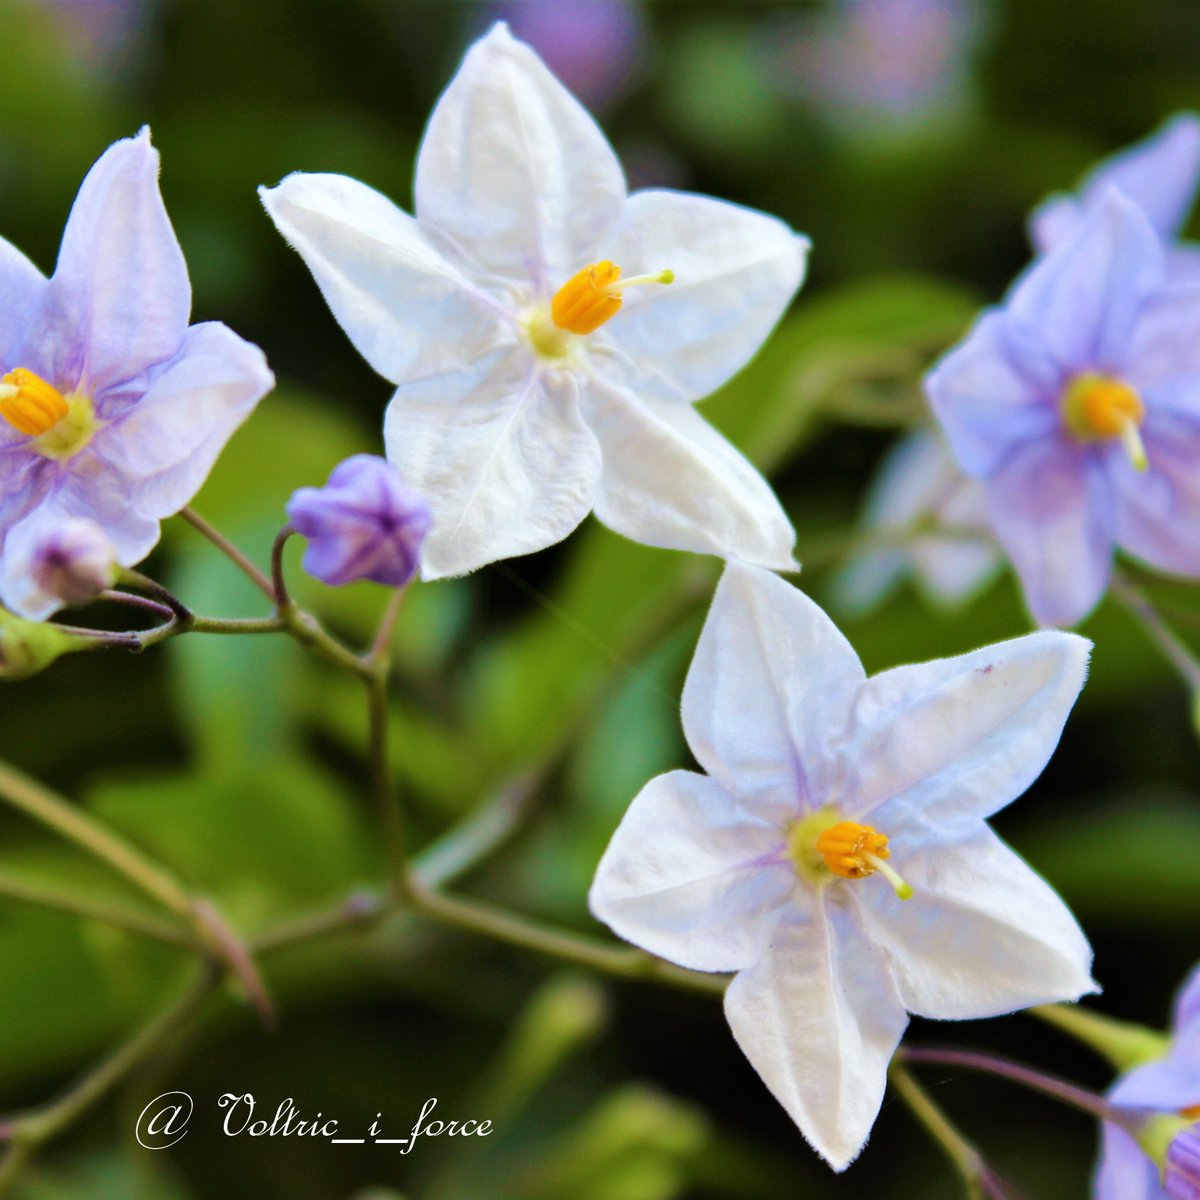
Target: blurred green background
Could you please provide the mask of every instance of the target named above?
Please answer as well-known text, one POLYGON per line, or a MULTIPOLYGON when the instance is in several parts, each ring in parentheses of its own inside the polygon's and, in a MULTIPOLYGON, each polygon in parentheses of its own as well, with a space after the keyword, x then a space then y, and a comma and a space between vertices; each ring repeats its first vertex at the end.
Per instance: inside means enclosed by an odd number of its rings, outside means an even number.
MULTIPOLYGON (((810 280, 767 350, 704 409, 705 414, 771 473, 798 531, 805 587, 826 603, 836 548, 851 531, 875 463, 920 408, 919 373, 1027 261, 1024 214, 1046 192, 1070 186, 1093 159, 1145 134, 1175 109, 1200 106, 1200 5, 1127 0, 798 4, 535 0, 514 4, 358 0, 0 0, 0 231, 48 272, 77 183, 107 144, 149 122, 163 158, 162 188, 193 274, 196 319, 222 319, 265 349, 281 384, 234 442, 196 506, 248 549, 265 556, 292 488, 319 482, 345 454, 376 450, 388 387, 356 357, 303 268, 262 214, 254 189, 296 169, 348 172, 409 205, 413 157, 426 115, 469 40, 500 14, 531 39, 597 112, 636 184, 696 189, 775 212, 814 239, 810 280)), ((713 1200, 740 1197, 956 1197, 960 1184, 891 1097, 860 1163, 836 1178, 820 1164, 736 1050, 716 1002, 659 988, 570 976, 521 953, 415 923, 290 954, 270 964, 282 1027, 270 1036, 232 999, 36 1162, 19 1194, 29 1200, 68 1198, 319 1200, 713 1200), (252 1091, 270 1114, 282 1099, 365 1128, 377 1112, 405 1131, 430 1095, 446 1116, 492 1117, 498 1132, 488 1141, 423 1143, 405 1158, 385 1148, 221 1136, 217 1096, 252 1091), (168 1153, 140 1150, 133 1121, 149 1098, 176 1088, 197 1098, 193 1132, 168 1153)), ((589 874, 626 805, 650 774, 688 763, 676 703, 716 565, 629 544, 590 521, 562 547, 458 581, 415 587, 402 621, 393 726, 396 762, 419 846, 547 760, 522 829, 463 889, 586 931, 589 874)), ((135 657, 79 656, 3 693, 0 754, 62 789, 163 858, 249 932, 380 879, 383 864, 363 762, 364 721, 359 690, 285 640, 195 638, 135 657)), ((1184 690, 1126 614, 1109 602, 1083 629, 1098 642, 1092 676, 1050 769, 996 826, 1062 893, 1094 940, 1105 1011, 1157 1024, 1200 947, 1200 756, 1184 690)), ((105 927, 0 904, 0 1110, 42 1102, 173 995, 186 971, 182 956, 105 927)), ((941 1072, 935 1093, 1003 1171, 1044 1200, 1084 1196, 1096 1137, 1088 1121, 1006 1087, 941 1072)), ((962 612, 937 613, 907 589, 845 629, 871 669, 963 651, 1029 628, 1008 576, 962 612)), ((149 567, 200 612, 258 614, 262 600, 189 528, 172 522, 149 567)), ((1026 1017, 972 1026, 914 1026, 914 1039, 992 1047, 1101 1087, 1108 1079, 1098 1062, 1026 1017)), ((129 899, 103 873, 3 810, 3 873, 129 899)), ((367 638, 381 603, 369 585, 334 593, 298 582, 301 597, 347 638, 367 638)), ((1196 590, 1164 583, 1152 593, 1186 631, 1200 622, 1196 590)))

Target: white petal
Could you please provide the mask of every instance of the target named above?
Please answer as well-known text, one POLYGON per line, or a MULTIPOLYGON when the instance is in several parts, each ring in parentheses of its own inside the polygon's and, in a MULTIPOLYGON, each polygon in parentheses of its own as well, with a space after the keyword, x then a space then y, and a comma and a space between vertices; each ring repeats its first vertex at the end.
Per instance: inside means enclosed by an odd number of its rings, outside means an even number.
POLYGON ((1091 643, 1073 634, 1045 630, 959 656, 896 668, 870 678, 859 692, 843 752, 849 768, 849 810, 856 819, 871 814, 871 823, 893 836, 910 824, 937 837, 950 827, 982 819, 1015 799, 1038 777, 1058 743, 1065 721, 1085 680, 1091 643))
POLYGON ((798 890, 794 869, 783 855, 783 836, 778 829, 747 814, 725 790, 709 778, 684 770, 656 777, 635 798, 602 857, 588 900, 593 913, 619 936, 681 966, 703 971, 736 971, 754 962, 769 932, 769 914, 798 890))
POLYGON ((620 166, 604 135, 588 113, 555 78, 530 47, 514 39, 502 23, 470 48, 460 69, 435 108, 421 144, 415 173, 416 216, 451 235, 483 269, 511 279, 531 281, 541 294, 549 295, 580 269, 600 257, 601 244, 619 218, 626 190, 620 166))
POLYGON ((422 576, 427 579, 463 574, 495 560, 540 550, 561 540, 582 521, 591 508, 601 467, 599 445, 580 417, 573 378, 560 372, 540 374, 530 355, 505 350, 482 356, 467 373, 460 371, 449 381, 434 377, 400 387, 387 410, 384 433, 388 456, 406 480, 431 506, 435 522, 422 550, 422 576))
POLYGON ((905 1008, 920 1016, 942 1019, 972 1019, 996 1016, 1038 1004, 1074 1000, 1097 989, 1090 975, 1092 952, 1081 930, 1060 897, 985 825, 980 824, 971 838, 951 845, 928 844, 910 851, 902 837, 891 842, 892 862, 915 891, 912 899, 901 902, 881 880, 854 883, 868 933, 890 954, 895 979, 905 1008))
POLYGON ((748 1059, 815 1149, 839 1172, 853 1160, 866 1142, 885 1093, 887 1068, 908 1021, 893 984, 885 957, 866 940, 847 914, 825 901, 810 922, 780 922, 765 957, 735 978, 725 995, 725 1010, 736 1040, 748 1059))
POLYGON ((767 481, 729 442, 682 400, 663 400, 649 395, 637 396, 595 374, 580 381, 585 418, 603 448, 604 468, 595 508, 597 517, 617 532, 645 544, 731 558, 779 569, 796 569, 792 551, 796 534, 767 481))
POLYGON ((764 818, 781 824, 829 800, 830 770, 837 764, 830 748, 845 726, 854 694, 865 678, 856 654, 822 610, 805 595, 768 571, 730 562, 717 589, 687 677, 682 704, 684 730, 695 757, 718 782, 764 818))
POLYGON ((519 340, 515 320, 490 296, 478 288, 448 245, 378 192, 356 180, 340 175, 295 173, 272 189, 260 189, 261 200, 279 230, 309 266, 332 312, 358 350, 378 373, 398 384, 438 373, 448 374, 490 348, 519 340))
POLYGON ((634 193, 626 206, 611 256, 627 276, 670 268, 675 274, 671 285, 633 288, 624 293, 622 310, 605 329, 605 336, 634 363, 666 378, 676 392, 693 401, 711 393, 745 365, 758 350, 789 305, 804 277, 809 243, 780 220, 757 211, 704 196, 661 190, 634 193))
POLYGON ((153 375, 145 393, 131 409, 96 436, 93 446, 125 476, 129 507, 150 518, 162 518, 180 511, 199 491, 220 452, 274 382, 261 351, 218 322, 208 322, 189 328, 178 358, 153 375))

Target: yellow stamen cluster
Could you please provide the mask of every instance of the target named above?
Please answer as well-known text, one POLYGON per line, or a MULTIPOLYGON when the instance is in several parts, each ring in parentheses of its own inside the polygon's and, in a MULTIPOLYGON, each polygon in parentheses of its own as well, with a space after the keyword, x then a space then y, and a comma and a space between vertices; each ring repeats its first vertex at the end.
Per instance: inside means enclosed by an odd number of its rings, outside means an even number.
POLYGON ((48 432, 69 413, 68 402, 59 390, 31 371, 25 368, 17 368, 4 375, 0 383, 0 416, 20 432, 29 436, 38 437, 48 432))
POLYGON ((551 302, 551 319, 561 329, 579 335, 589 334, 613 317, 621 308, 623 301, 622 291, 627 287, 650 283, 670 284, 675 276, 671 270, 621 280, 621 268, 609 260, 603 260, 585 267, 558 289, 551 302))
POLYGON ((1144 472, 1148 464, 1139 430, 1145 416, 1145 407, 1137 391, 1120 379, 1094 373, 1086 373, 1075 377, 1064 390, 1062 402, 1063 417, 1069 429, 1079 440, 1092 441, 1119 438, 1135 468, 1144 472))
POLYGON ((869 826, 842 819, 836 809, 831 806, 812 813, 796 821, 789 831, 788 848, 798 874, 816 884, 831 882, 830 875, 847 879, 861 879, 879 873, 887 879, 901 900, 912 898, 913 890, 885 860, 889 858, 888 837, 869 826))

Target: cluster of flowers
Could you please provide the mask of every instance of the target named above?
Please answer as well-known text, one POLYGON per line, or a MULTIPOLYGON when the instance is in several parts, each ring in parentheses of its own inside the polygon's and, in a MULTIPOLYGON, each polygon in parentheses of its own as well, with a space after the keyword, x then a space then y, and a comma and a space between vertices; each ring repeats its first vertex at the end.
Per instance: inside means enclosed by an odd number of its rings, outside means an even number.
MULTIPOLYGON (((664 190, 627 194, 619 163, 597 126, 530 50, 500 25, 473 47, 430 119, 416 168, 414 217, 358 181, 335 175, 294 174, 261 195, 270 217, 308 265, 338 321, 370 364, 397 387, 384 426, 387 459, 357 455, 287 505, 292 526, 309 539, 306 569, 332 585, 365 578, 392 586, 460 574, 559 542, 590 513, 637 541, 728 559, 685 684, 682 725, 702 773, 679 770, 652 780, 635 799, 600 863, 590 897, 592 911, 622 937, 691 970, 735 973, 724 1006, 738 1044, 812 1145, 840 1171, 867 1141, 909 1013, 945 1019, 982 1018, 1093 992, 1089 944, 1061 900, 985 823, 1043 771, 1086 676, 1089 642, 1049 629, 971 653, 870 677, 826 614, 773 571, 793 569, 794 530, 769 485, 692 407, 750 359, 790 303, 803 278, 808 243, 773 217, 712 199, 664 190)), ((1041 255, 1008 297, 929 377, 929 393, 961 467, 982 482, 991 521, 1042 624, 1074 624, 1101 596, 1116 542, 1166 570, 1200 573, 1200 541, 1194 538, 1200 408, 1188 385, 1200 362, 1190 252, 1171 244, 1200 167, 1200 130, 1187 118, 1034 218, 1041 255)), ((51 280, 0 241, 6 300, 0 313, 0 448, 9 466, 0 512, 0 599, 29 619, 96 596, 152 549, 161 519, 188 504, 231 434, 273 384, 262 354, 218 323, 190 326, 187 272, 157 189, 157 158, 145 133, 110 147, 82 184, 51 280)), ((1122 1082, 1115 1098, 1184 1116, 1169 1153, 1181 1179, 1200 1158, 1187 1110, 1200 1099, 1200 994, 1194 981, 1180 1006, 1177 1055, 1122 1082)), ((1158 1179, 1148 1157, 1112 1129, 1102 1178, 1158 1179)))

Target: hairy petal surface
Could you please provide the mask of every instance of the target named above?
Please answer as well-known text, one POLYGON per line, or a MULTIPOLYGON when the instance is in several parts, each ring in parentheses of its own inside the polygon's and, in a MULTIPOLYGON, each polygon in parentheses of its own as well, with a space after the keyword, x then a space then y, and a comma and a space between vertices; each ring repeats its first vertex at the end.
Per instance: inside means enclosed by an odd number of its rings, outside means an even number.
POLYGON ((980 824, 971 837, 953 844, 911 845, 902 833, 891 840, 892 860, 916 892, 910 901, 900 901, 887 887, 863 888, 857 892, 868 932, 889 954, 899 994, 908 1011, 936 1019, 970 1019, 996 1016, 1038 1004, 1078 999, 1081 995, 1098 990, 1090 975, 1092 952, 1079 926, 1058 895, 986 826, 980 824))
POLYGON ((429 502, 434 523, 422 549, 422 575, 426 580, 466 573, 495 560, 536 551, 560 541, 579 525, 591 508, 601 468, 600 447, 580 415, 574 379, 561 372, 541 372, 529 356, 504 350, 484 355, 448 389, 436 376, 399 388, 388 409, 384 429, 388 456, 409 485, 429 502))
POLYGON ((603 243, 619 219, 626 188, 621 168, 604 135, 588 113, 555 78, 531 48, 513 38, 502 23, 470 48, 459 71, 434 109, 419 150, 415 179, 416 216, 450 235, 485 272, 533 283, 546 297, 581 268, 603 256, 603 243))
POLYGON ((653 363, 673 392, 693 401, 711 393, 743 367, 758 350, 788 306, 803 280, 810 243, 781 221, 760 212, 705 196, 662 190, 636 192, 626 205, 611 257, 629 275, 669 268, 675 273, 672 285, 628 289, 621 312, 606 330, 606 338, 634 363, 653 363))
POLYGON ((750 814, 715 781, 693 772, 676 771, 653 779, 635 798, 602 857, 588 900, 593 914, 623 938, 681 966, 704 971, 736 971, 755 961, 766 935, 768 915, 797 892, 796 872, 783 854, 782 831, 750 814))
POLYGON ((587 422, 603 449, 604 466, 595 503, 596 516, 613 530, 644 544, 733 558, 778 569, 794 569, 794 531, 774 492, 760 473, 685 401, 636 395, 594 373, 581 380, 581 400, 587 422))
POLYGON ((742 799, 748 808, 779 825, 800 815, 806 807, 824 804, 830 784, 830 747, 844 727, 855 692, 866 678, 857 655, 822 610, 805 595, 769 571, 730 562, 718 586, 687 677, 682 702, 683 727, 696 760, 728 791, 742 799))
POLYGON ((753 966, 736 977, 725 994, 725 1012, 740 1048, 813 1147, 839 1172, 859 1154, 878 1113, 885 1092, 887 1068, 908 1021, 884 957, 862 934, 849 914, 823 897, 810 920, 781 920, 773 930, 769 949, 753 966))
POLYGON ((518 344, 514 319, 471 280, 450 246, 378 192, 359 181, 340 175, 295 173, 272 189, 259 189, 262 201, 276 226, 307 264, 332 312, 360 353, 379 374, 397 384, 444 373, 447 388, 466 388, 450 377, 493 347, 518 344))
POLYGON ((78 193, 65 228, 55 273, 49 283, 41 336, 49 338, 53 362, 46 364, 56 385, 66 390, 81 382, 98 392, 133 378, 148 367, 176 355, 190 320, 191 291, 182 252, 170 223, 158 187, 159 158, 145 129, 135 138, 115 142, 91 168, 78 193))
POLYGON ((944 837, 947 828, 984 819, 1019 796, 1041 773, 1058 743, 1068 715, 1085 681, 1091 642, 1072 634, 1042 631, 948 659, 898 667, 869 678, 858 692, 843 750, 850 776, 851 814, 857 821, 868 816, 894 837, 902 827, 928 830, 933 838, 944 837))

